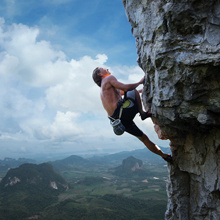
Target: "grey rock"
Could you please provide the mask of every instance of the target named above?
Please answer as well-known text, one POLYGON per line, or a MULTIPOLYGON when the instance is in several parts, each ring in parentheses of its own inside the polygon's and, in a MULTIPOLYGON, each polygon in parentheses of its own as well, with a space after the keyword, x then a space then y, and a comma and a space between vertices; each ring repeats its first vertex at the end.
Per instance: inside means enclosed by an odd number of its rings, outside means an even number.
POLYGON ((145 83, 143 93, 143 101, 146 109, 151 109, 153 116, 152 120, 157 128, 159 137, 163 139, 169 139, 172 152, 175 160, 174 165, 169 165, 169 177, 167 185, 168 203, 165 219, 194 219, 213 220, 220 219, 220 116, 220 0, 214 0, 207 1, 201 0, 186 0, 182 1, 172 0, 123 0, 125 11, 132 28, 132 32, 135 38, 138 56, 137 62, 145 73, 145 83))

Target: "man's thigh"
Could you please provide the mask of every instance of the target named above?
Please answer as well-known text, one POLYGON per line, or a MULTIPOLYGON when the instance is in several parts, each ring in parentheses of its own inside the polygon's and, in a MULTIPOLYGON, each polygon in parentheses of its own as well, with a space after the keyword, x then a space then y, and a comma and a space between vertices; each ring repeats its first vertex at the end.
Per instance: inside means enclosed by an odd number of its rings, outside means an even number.
POLYGON ((124 130, 130 134, 135 136, 139 138, 143 136, 143 132, 138 128, 136 124, 132 121, 130 124, 128 124, 124 125, 126 129, 124 130))

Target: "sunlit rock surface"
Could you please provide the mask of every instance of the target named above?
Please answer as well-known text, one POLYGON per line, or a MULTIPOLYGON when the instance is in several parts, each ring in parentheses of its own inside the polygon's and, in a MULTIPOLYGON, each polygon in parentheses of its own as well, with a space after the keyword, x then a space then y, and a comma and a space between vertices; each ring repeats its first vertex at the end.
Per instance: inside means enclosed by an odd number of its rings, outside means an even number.
POLYGON ((167 187, 168 197, 168 205, 165 219, 198 219, 211 220, 220 219, 220 120, 220 1, 188 0, 181 1, 171 0, 123 0, 124 5, 128 19, 132 27, 132 32, 135 37, 139 64, 146 74, 145 86, 143 93, 143 100, 146 109, 151 109, 154 117, 155 129, 161 139, 169 139, 175 162, 173 166, 169 166, 169 179, 167 187))

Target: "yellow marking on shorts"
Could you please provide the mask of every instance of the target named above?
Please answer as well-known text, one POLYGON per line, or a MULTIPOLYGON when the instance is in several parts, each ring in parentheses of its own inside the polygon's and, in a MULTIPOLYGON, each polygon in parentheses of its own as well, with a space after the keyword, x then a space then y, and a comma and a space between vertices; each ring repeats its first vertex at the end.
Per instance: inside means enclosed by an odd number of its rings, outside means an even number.
POLYGON ((123 104, 123 108, 126 108, 130 106, 131 102, 128 100, 126 100, 123 104))

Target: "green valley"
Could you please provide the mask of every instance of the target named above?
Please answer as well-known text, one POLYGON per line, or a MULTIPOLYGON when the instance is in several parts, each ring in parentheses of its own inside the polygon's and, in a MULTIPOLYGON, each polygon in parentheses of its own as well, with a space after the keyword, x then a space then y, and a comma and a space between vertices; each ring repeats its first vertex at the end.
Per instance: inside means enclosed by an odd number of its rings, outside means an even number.
POLYGON ((149 160, 145 160, 134 153, 130 155, 126 152, 122 153, 98 158, 84 158, 77 156, 71 156, 62 160, 53 161, 43 164, 36 165, 30 164, 25 164, 10 170, 0 183, 1 188, 0 211, 0 220, 20 219, 67 220, 94 220, 123 220, 127 219, 138 220, 145 219, 149 220, 164 219, 167 203, 166 186, 167 170, 166 163, 159 158, 155 161, 149 160))

